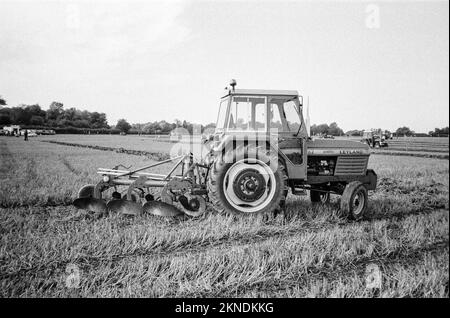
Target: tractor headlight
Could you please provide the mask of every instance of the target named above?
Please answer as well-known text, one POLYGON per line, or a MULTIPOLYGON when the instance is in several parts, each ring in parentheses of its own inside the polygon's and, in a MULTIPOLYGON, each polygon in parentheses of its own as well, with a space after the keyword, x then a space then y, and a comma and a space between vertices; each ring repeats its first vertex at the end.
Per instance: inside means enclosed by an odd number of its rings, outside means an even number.
POLYGON ((104 175, 103 177, 103 181, 106 183, 110 181, 110 177, 108 175, 104 175))

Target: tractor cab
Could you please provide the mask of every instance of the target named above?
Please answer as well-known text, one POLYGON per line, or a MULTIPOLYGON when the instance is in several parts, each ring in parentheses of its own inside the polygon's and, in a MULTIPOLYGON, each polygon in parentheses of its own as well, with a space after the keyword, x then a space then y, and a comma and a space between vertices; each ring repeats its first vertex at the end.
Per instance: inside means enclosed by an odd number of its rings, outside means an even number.
POLYGON ((216 125, 216 133, 237 134, 256 134, 261 135, 265 134, 298 137, 307 135, 302 114, 302 98, 297 91, 279 90, 234 89, 234 85, 233 88, 228 90, 221 100, 216 125))
POLYGON ((265 142, 271 150, 281 156, 287 164, 286 169, 291 176, 300 179, 305 179, 307 171, 306 162, 306 147, 308 140, 308 133, 302 113, 303 109, 302 96, 294 90, 235 89, 236 82, 232 82, 221 99, 215 133, 211 140, 213 140, 212 147, 213 153, 227 149, 249 144, 256 144, 260 146, 265 142))

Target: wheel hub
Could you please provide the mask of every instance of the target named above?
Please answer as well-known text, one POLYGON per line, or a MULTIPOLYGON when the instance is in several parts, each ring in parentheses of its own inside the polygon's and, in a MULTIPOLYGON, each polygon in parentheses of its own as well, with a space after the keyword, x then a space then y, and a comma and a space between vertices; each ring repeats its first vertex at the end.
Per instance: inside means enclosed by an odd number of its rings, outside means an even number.
POLYGON ((231 206, 241 212, 249 213, 261 211, 268 205, 269 205, 275 194, 276 188, 276 184, 275 175, 271 168, 264 162, 253 157, 252 160, 242 159, 234 163, 227 171, 223 180, 223 187, 225 198, 231 206))
POLYGON ((362 211, 364 207, 364 195, 360 192, 358 192, 355 197, 353 201, 353 206, 352 208, 354 212, 352 212, 356 215, 362 212, 362 211))
POLYGON ((198 199, 194 198, 190 200, 189 201, 189 205, 190 207, 193 211, 197 211, 200 207, 200 201, 199 203, 198 199))
POLYGON ((266 188, 265 183, 265 179, 258 170, 254 169, 248 169, 240 172, 235 178, 233 184, 233 188, 234 192, 238 198, 246 202, 252 202, 258 200, 264 193, 266 188))

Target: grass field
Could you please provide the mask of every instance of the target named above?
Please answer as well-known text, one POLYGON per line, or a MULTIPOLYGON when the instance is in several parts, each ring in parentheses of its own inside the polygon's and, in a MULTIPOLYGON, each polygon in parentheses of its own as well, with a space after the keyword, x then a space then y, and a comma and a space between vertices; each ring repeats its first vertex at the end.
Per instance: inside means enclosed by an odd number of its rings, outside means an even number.
POLYGON ((337 196, 326 206, 312 206, 307 198, 289 195, 286 214, 267 219, 256 216, 219 216, 210 209, 201 219, 166 220, 155 217, 124 218, 116 215, 94 220, 81 214, 70 205, 81 185, 97 181, 96 167, 111 167, 120 163, 136 167, 153 161, 147 157, 47 143, 40 140, 55 140, 131 149, 164 152, 169 145, 134 136, 52 136, 45 139, 39 137, 26 143, 18 138, 0 138, 0 297, 102 297, 106 296, 167 297, 181 296, 190 297, 224 296, 255 297, 449 297, 449 160, 399 156, 372 156, 369 163, 379 176, 378 189, 370 194, 369 217, 361 222, 351 222, 339 215, 337 196), (382 272, 382 288, 378 291, 365 288, 367 264, 377 264, 382 272), (79 288, 67 288, 67 265, 75 264, 80 270, 79 288))
MULTIPOLYGON (((100 135, 55 135, 53 136, 40 136, 36 139, 47 141, 56 142, 71 143, 92 146, 96 146, 116 148, 122 147, 130 150, 141 151, 146 151, 154 153, 169 153, 172 148, 177 152, 176 145, 182 144, 187 146, 186 142, 177 144, 172 141, 169 136, 135 135, 120 136, 100 135)), ((424 157, 432 157, 449 159, 449 138, 425 137, 406 137, 404 138, 395 138, 388 141, 389 147, 377 149, 372 149, 372 152, 378 154, 397 154, 424 157)), ((359 141, 360 137, 337 137, 337 139, 345 139, 359 141)))

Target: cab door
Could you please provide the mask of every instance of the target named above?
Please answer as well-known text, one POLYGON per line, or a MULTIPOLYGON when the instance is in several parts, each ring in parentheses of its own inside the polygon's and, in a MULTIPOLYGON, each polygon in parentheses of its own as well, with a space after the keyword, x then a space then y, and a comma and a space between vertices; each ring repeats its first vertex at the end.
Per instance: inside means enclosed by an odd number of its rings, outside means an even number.
POLYGON ((278 97, 274 96, 269 98, 268 112, 269 118, 268 122, 271 136, 277 136, 278 143, 277 147, 280 151, 280 155, 284 158, 289 179, 306 179, 307 162, 306 149, 306 130, 301 113, 298 99, 291 99, 284 97, 278 97))

